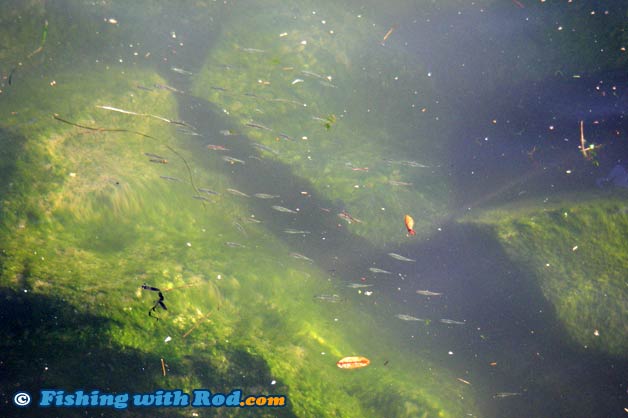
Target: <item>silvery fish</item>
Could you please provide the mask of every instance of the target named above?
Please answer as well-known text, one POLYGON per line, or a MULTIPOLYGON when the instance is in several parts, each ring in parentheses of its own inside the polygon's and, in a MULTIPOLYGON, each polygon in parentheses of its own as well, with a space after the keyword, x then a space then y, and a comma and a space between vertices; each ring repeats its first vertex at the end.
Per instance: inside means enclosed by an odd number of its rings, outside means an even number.
POLYGON ((347 285, 348 288, 352 288, 355 289, 372 287, 374 285, 370 284, 355 283, 351 283, 347 285))
POLYGON ((296 214, 297 212, 291 209, 283 207, 284 206, 273 205, 272 208, 273 209, 280 212, 296 214))
POLYGON ((227 242, 224 244, 232 248, 245 248, 245 245, 235 242, 227 242))
POLYGON ((255 193, 254 196, 261 199, 271 199, 281 197, 278 195, 273 195, 262 193, 255 193))
POLYGON ((377 274, 392 274, 392 272, 377 268, 372 267, 368 269, 370 270, 370 271, 377 274))
POLYGON ((236 163, 244 165, 246 163, 243 160, 228 156, 223 156, 222 159, 227 162, 231 164, 235 164, 236 163))
POLYGON ((284 233, 291 234, 310 234, 310 231, 302 230, 290 229, 286 229, 285 228, 284 233))
POLYGON ((226 191, 234 195, 242 197, 250 197, 250 196, 238 190, 230 188, 229 187, 226 191))
POLYGON ((313 262, 313 260, 301 254, 295 252, 291 252, 293 253, 290 253, 290 256, 296 259, 304 260, 309 262, 313 262))
POLYGON ((342 301, 343 300, 339 295, 335 294, 322 294, 320 295, 316 295, 315 294, 314 299, 321 301, 333 303, 337 303, 342 301))
POLYGON ((398 314, 394 316, 397 317, 399 319, 406 321, 415 321, 426 322, 426 320, 412 316, 404 314, 398 314))
POLYGON ((429 296, 438 296, 442 295, 442 293, 432 292, 428 290, 417 290, 416 293, 420 295, 429 296))
POLYGON ((448 324, 461 325, 465 325, 465 322, 457 321, 449 319, 440 319, 440 322, 443 323, 448 324))
POLYGON ((415 262, 416 260, 408 258, 398 254, 394 253, 388 253, 389 256, 395 259, 400 261, 411 262, 415 262))

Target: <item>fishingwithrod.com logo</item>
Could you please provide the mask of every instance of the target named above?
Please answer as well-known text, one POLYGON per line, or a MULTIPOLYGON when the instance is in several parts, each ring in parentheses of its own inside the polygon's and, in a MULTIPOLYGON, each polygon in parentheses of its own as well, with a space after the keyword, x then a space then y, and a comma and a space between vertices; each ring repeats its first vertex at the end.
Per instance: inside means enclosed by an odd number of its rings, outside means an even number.
MULTIPOLYGON (((241 390, 234 390, 227 394, 219 393, 213 393, 206 389, 196 389, 190 394, 178 389, 172 390, 166 390, 160 389, 150 393, 104 393, 97 390, 77 390, 69 393, 59 389, 41 389, 37 406, 44 408, 54 407, 58 408, 77 407, 95 407, 121 409, 126 409, 130 407, 156 407, 160 408, 169 407, 195 407, 199 408, 212 407, 284 407, 288 398, 284 395, 251 395, 243 397, 241 390)), ((31 395, 27 392, 19 392, 14 394, 13 401, 17 407, 26 407, 32 404, 31 395)))

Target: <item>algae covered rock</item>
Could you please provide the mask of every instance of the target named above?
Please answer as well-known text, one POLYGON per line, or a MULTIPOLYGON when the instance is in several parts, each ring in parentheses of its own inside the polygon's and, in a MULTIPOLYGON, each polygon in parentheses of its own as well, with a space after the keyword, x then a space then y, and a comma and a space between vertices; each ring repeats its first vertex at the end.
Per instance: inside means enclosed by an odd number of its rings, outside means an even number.
POLYGON ((577 344, 586 348, 602 351, 612 355, 623 356, 628 349, 628 329, 625 318, 628 313, 628 292, 625 275, 628 268, 626 237, 628 226, 627 206, 624 199, 604 198, 582 202, 566 203, 545 209, 529 209, 510 212, 494 211, 484 215, 482 220, 493 226, 500 241, 512 259, 531 272, 544 296, 555 309, 558 320, 577 344))
POLYGON ((339 212, 342 208, 354 218, 349 226, 353 232, 380 244, 404 239, 403 218, 405 213, 414 213, 418 235, 424 235, 448 206, 448 183, 443 169, 447 129, 439 123, 438 106, 429 73, 422 64, 382 42, 386 29, 375 25, 366 18, 331 5, 315 7, 307 12, 278 3, 276 8, 251 8, 229 21, 194 80, 192 92, 219 108, 235 129, 247 136, 263 158, 271 158, 289 166, 293 175, 307 180, 318 194, 334 203, 339 212))

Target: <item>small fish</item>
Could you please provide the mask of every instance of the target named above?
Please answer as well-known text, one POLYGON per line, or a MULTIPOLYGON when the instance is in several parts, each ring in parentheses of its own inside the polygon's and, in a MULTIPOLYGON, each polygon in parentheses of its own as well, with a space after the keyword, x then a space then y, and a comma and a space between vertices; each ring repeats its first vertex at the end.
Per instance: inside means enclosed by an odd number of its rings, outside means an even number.
POLYGON ((283 207, 284 206, 274 205, 273 204, 272 209, 273 209, 280 212, 296 214, 297 212, 291 209, 283 207))
POLYGON ((343 211, 338 214, 338 216, 342 219, 346 221, 350 224, 354 222, 357 223, 362 223, 362 221, 352 216, 347 212, 343 210, 343 211))
POLYGON ((294 141, 294 138, 286 134, 282 133, 278 133, 278 137, 291 141, 294 141))
POLYGON ((429 168, 431 167, 414 161, 400 160, 382 159, 386 162, 390 164, 394 164, 399 165, 410 167, 429 168))
POLYGON ((224 130, 220 130, 220 134, 222 134, 224 136, 231 136, 236 135, 238 134, 233 131, 228 129, 224 130))
POLYGON ((349 288, 356 289, 372 287, 373 285, 371 284, 355 283, 351 283, 346 286, 349 288))
POLYGON ((416 260, 408 258, 398 254, 394 253, 388 253, 389 256, 395 259, 400 261, 411 262, 416 262, 416 260))
POLYGON ((399 319, 406 321, 414 321, 427 322, 427 320, 404 314, 398 314, 394 316, 397 317, 399 319))
POLYGON ((257 142, 252 141, 251 144, 254 147, 262 151, 265 151, 271 153, 275 155, 279 155, 279 153, 273 149, 266 146, 257 142))
POLYGON ((208 198, 204 196, 196 195, 195 195, 191 197, 195 198, 193 199, 200 200, 210 202, 212 201, 208 198))
POLYGON ((245 248, 245 245, 235 242, 225 242, 225 245, 232 248, 245 248))
POLYGON ((158 89, 161 89, 177 93, 183 94, 184 92, 173 87, 167 85, 159 84, 154 84, 154 87, 158 89))
POLYGON ((181 182, 183 181, 179 179, 174 177, 161 175, 160 178, 171 181, 181 182))
POLYGON ((245 161, 233 157, 227 156, 223 156, 222 159, 227 162, 233 165, 234 164, 238 163, 239 164, 245 165, 245 161))
POLYGON ((420 295, 429 296, 439 296, 443 294, 444 293, 431 292, 433 291, 425 290, 417 290, 416 293, 420 295))
POLYGON ((314 298, 315 299, 319 301, 327 302, 332 303, 338 303, 343 301, 343 298, 336 294, 321 294, 319 295, 315 295, 314 298))
POLYGON ((273 195, 262 193, 255 193, 254 196, 261 199, 271 199, 281 197, 278 195, 273 195))
POLYGON ((311 77, 317 78, 322 80, 326 80, 327 78, 323 76, 313 72, 305 70, 304 70, 300 73, 311 77))
POLYGON ((289 229, 285 229, 283 232, 287 234, 299 234, 301 235, 310 234, 310 231, 303 230, 289 229))
POLYGON ((268 131, 272 131, 272 129, 258 123, 252 122, 248 122, 250 123, 246 123, 245 126, 268 131))
POLYGON ((225 92, 227 91, 227 89, 222 87, 216 86, 213 86, 209 87, 213 90, 215 90, 225 92))
POLYGON ((171 67, 171 70, 179 74, 186 75, 193 75, 193 73, 185 70, 181 68, 175 67, 171 67))
POLYGON ((457 321, 449 319, 440 319, 440 322, 445 324, 460 325, 465 325, 465 322, 457 321))
POLYGON ((242 197, 250 197, 250 196, 236 189, 228 188, 227 187, 226 191, 234 195, 242 197))
POLYGON ((265 50, 253 48, 242 48, 240 49, 244 52, 251 53, 262 53, 266 52, 265 50))
POLYGON ((413 228, 414 226, 414 220, 411 216, 406 214, 404 218, 404 222, 407 229, 409 235, 415 235, 416 233, 413 228))
POLYGON ((209 144, 205 147, 210 150, 225 151, 229 151, 229 149, 221 145, 209 144))
POLYGON ((468 381, 461 378, 455 378, 459 381, 465 384, 470 385, 472 384, 468 381))
POLYGON ((146 152, 146 153, 143 154, 148 157, 160 160, 164 160, 165 158, 156 154, 146 152))
POLYGON ((389 180, 388 183, 394 186, 411 186, 414 184, 410 182, 397 181, 393 180, 389 180))
POLYGON ((307 261, 309 262, 313 262, 315 260, 313 260, 308 257, 298 253, 294 252, 290 253, 289 255, 292 257, 296 259, 307 261))
POLYGON ((505 398, 509 397, 522 395, 522 393, 504 392, 500 392, 494 395, 493 394, 493 398, 505 398))
POLYGON ((160 159, 153 158, 149 159, 149 163, 150 162, 162 164, 167 164, 168 162, 168 160, 164 159, 160 159))
POLYGON ((295 79, 290 83, 293 85, 300 83, 303 83, 304 81, 303 79, 297 78, 295 79))
POLYGON ((376 274, 392 274, 392 272, 385 270, 373 267, 369 268, 370 271, 376 274))
POLYGON ((206 193, 212 195, 217 195, 220 194, 210 189, 206 188, 198 188, 198 191, 201 192, 206 193))

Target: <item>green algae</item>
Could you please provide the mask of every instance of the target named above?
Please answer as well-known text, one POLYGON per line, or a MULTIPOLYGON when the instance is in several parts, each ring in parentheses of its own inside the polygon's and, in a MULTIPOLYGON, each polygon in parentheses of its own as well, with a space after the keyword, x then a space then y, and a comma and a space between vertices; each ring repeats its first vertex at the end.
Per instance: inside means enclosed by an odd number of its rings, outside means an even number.
MULTIPOLYGON (((34 347, 31 338, 47 341, 36 354, 50 371, 45 383, 69 388, 88 385, 117 386, 122 390, 149 391, 158 387, 197 388, 241 388, 247 393, 285 393, 290 401, 284 412, 262 411, 269 416, 380 416, 391 411, 397 416, 456 416, 473 406, 459 403, 450 377, 434 373, 425 365, 416 365, 400 352, 387 356, 398 368, 382 370, 381 365, 347 373, 334 365, 341 356, 361 353, 382 364, 381 352, 390 351, 387 342, 396 337, 386 326, 378 311, 362 311, 354 299, 346 303, 337 326, 326 307, 312 298, 321 291, 342 291, 326 283, 326 275, 309 265, 289 257, 290 249, 266 232, 263 224, 245 224, 246 237, 234 223, 251 215, 244 200, 224 194, 207 203, 191 199, 195 192, 182 157, 192 166, 193 182, 202 185, 233 187, 227 174, 209 165, 200 170, 206 157, 196 151, 198 147, 176 136, 175 127, 151 118, 124 114, 96 107, 109 106, 176 119, 178 111, 172 92, 136 90, 136 84, 151 85, 165 81, 147 69, 116 71, 83 66, 74 72, 56 72, 54 86, 44 79, 28 83, 1 105, 3 114, 18 110, 4 122, 4 132, 13 145, 2 161, 8 175, 3 180, 1 284, 7 295, 44 313, 56 312, 55 329, 43 324, 24 324, 22 339, 34 347), (169 311, 158 310, 159 321, 147 315, 157 296, 139 287, 144 283, 161 288, 169 311), (51 115, 85 126, 126 131, 91 131, 57 121, 51 115), (151 163, 144 152, 167 156, 168 165, 151 163), (383 338, 366 342, 376 329, 383 338), (163 180, 161 174, 179 178, 181 182, 163 180), (226 242, 241 242, 245 247, 227 247, 226 242), (71 325, 75 319, 86 325, 75 330, 71 325), (161 358, 167 365, 167 375, 162 377, 161 358), (90 382, 82 378, 89 369, 90 382)), ((15 351, 17 347, 4 343, 3 350, 15 351)), ((14 352, 17 365, 27 361, 14 352)), ((35 378, 25 379, 37 386, 35 378)))
POLYGON ((222 33, 193 83, 193 93, 227 112, 232 125, 239 126, 251 140, 270 148, 272 152, 262 151, 260 156, 277 160, 288 165, 292 173, 307 180, 318 194, 339 205, 360 221, 348 225, 351 231, 379 244, 398 241, 404 238, 402 219, 405 213, 414 213, 418 235, 427 234, 436 220, 446 210, 448 199, 446 182, 439 169, 444 157, 446 128, 438 123, 432 85, 427 71, 420 71, 421 63, 408 61, 403 55, 379 45, 379 31, 368 21, 331 6, 312 8, 316 11, 295 20, 290 10, 247 10, 222 33), (346 22, 351 22, 354 32, 348 33, 341 29, 346 22))
POLYGON ((577 345, 617 356, 623 355, 628 348, 626 338, 628 331, 624 319, 628 309, 628 295, 625 283, 625 272, 628 265, 625 231, 628 226, 625 198, 619 197, 600 196, 593 199, 557 203, 549 207, 489 211, 481 216, 479 222, 491 225, 497 237, 514 261, 532 271, 543 294, 554 308, 559 321, 577 345))

